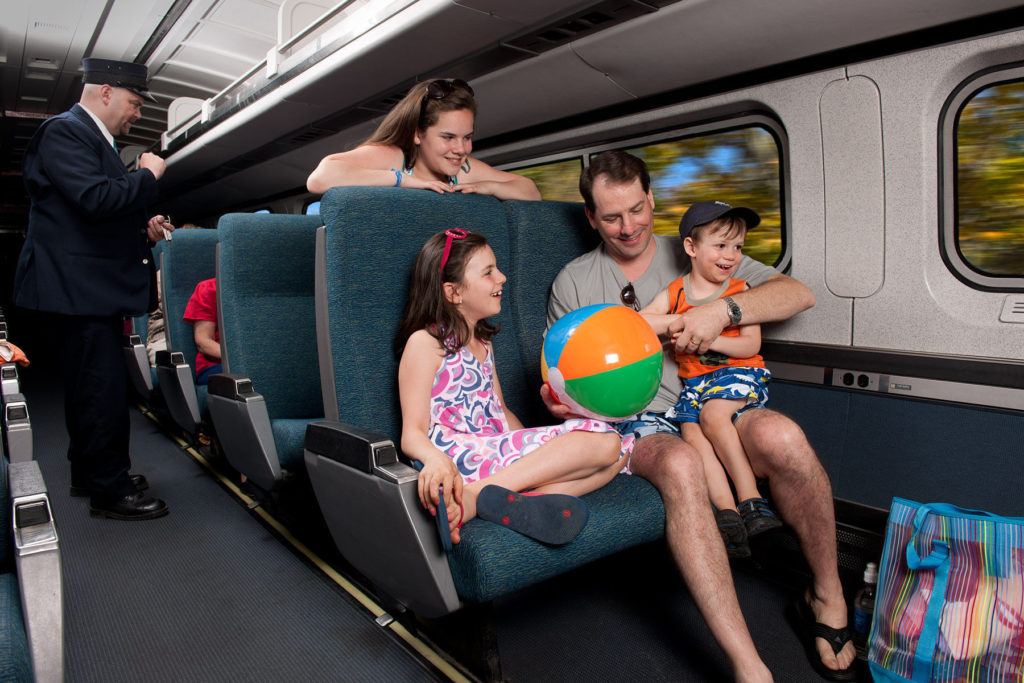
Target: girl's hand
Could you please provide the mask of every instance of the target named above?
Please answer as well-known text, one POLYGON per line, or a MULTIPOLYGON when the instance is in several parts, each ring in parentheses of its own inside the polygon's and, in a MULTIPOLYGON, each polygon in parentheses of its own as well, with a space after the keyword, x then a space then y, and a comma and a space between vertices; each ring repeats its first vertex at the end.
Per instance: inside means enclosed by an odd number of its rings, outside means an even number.
POLYGON ((559 419, 564 420, 575 418, 583 418, 584 416, 577 415, 571 412, 570 406, 559 402, 548 384, 544 383, 541 387, 540 392, 542 400, 549 411, 553 416, 559 419))
POLYGON ((401 186, 413 189, 421 189, 433 191, 442 194, 454 192, 456 187, 444 181, 434 180, 427 180, 413 176, 403 176, 401 186))
POLYGON ((461 183, 453 187, 453 191, 468 194, 475 194, 496 195, 495 183, 488 181, 478 181, 474 182, 461 183))
POLYGON ((439 488, 443 488, 446 503, 450 505, 452 502, 461 503, 463 483, 462 478, 453 461, 446 457, 443 460, 439 458, 424 466, 418 477, 418 493, 421 503, 432 515, 436 513, 437 507, 440 503, 439 494, 439 488))

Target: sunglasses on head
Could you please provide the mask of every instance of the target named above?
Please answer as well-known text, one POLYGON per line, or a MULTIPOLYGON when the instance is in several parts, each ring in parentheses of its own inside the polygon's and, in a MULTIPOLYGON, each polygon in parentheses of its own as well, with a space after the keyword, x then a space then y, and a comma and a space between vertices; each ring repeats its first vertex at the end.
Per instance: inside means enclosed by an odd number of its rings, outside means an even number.
POLYGON ((426 97, 432 99, 440 100, 445 98, 458 88, 467 91, 470 96, 474 96, 474 92, 467 82, 461 79, 437 79, 430 82, 427 87, 426 93, 426 97))
POLYGON ((632 308, 635 310, 639 311, 641 307, 640 306, 633 286, 631 282, 627 282, 627 283, 620 292, 620 299, 623 304, 632 308))

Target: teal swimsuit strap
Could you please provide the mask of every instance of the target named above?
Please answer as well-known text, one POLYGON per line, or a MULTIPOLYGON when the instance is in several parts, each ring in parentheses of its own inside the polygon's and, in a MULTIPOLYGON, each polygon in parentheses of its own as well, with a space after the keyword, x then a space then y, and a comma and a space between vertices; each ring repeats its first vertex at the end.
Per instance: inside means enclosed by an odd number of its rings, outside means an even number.
MULTIPOLYGON (((448 176, 448 181, 450 185, 458 185, 458 176, 448 176)), ((409 176, 413 176, 413 168, 403 168, 402 173, 409 176)), ((462 170, 468 172, 469 170, 469 164, 468 159, 466 163, 462 168, 462 170)))

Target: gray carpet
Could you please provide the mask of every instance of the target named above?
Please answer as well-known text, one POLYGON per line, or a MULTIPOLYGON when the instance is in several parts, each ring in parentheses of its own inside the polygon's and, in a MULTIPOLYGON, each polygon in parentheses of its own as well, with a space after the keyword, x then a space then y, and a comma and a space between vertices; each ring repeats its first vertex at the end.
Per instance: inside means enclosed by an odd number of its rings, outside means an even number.
POLYGON ((35 454, 48 485, 61 546, 65 588, 67 681, 285 681, 296 680, 363 681, 435 680, 439 677, 332 582, 285 546, 144 415, 132 410, 132 471, 148 476, 153 494, 167 501, 171 514, 153 521, 127 522, 90 517, 87 499, 68 496, 69 474, 60 387, 37 372, 24 372, 22 385, 31 413, 35 454))

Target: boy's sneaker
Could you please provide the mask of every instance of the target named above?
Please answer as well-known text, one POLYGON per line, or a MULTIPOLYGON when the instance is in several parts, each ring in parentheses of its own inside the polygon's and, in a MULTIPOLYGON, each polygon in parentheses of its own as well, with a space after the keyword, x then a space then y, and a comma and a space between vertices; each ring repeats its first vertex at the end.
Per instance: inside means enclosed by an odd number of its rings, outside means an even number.
POLYGON ((726 547, 728 558, 733 559, 741 559, 750 557, 751 551, 747 541, 748 533, 742 518, 735 510, 725 509, 715 512, 715 520, 726 547))
POLYGON ((784 525, 769 505, 767 500, 763 498, 751 498, 741 502, 738 507, 748 537, 756 536, 762 533, 778 529, 784 525))

